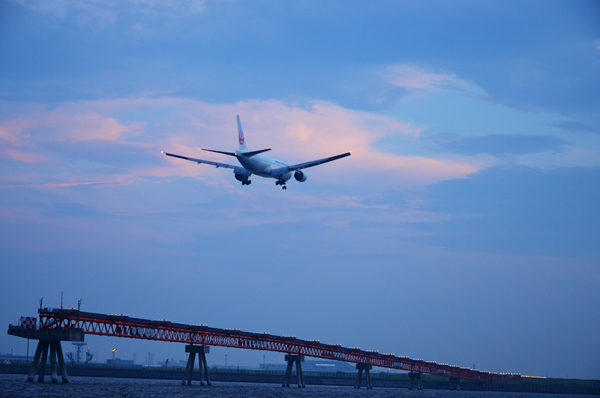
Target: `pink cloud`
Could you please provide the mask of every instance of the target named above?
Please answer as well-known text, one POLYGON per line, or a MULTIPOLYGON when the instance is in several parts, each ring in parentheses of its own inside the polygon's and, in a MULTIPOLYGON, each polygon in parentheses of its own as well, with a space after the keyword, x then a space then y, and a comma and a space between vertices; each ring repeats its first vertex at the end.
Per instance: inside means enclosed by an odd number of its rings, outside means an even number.
POLYGON ((72 142, 81 141, 106 141, 126 143, 128 137, 138 136, 145 126, 143 122, 119 121, 110 115, 103 114, 94 108, 102 108, 102 102, 87 101, 68 104, 52 109, 48 109, 38 104, 25 103, 15 113, 19 116, 0 121, 0 138, 13 143, 24 143, 34 139, 38 141, 72 142))
POLYGON ((374 145, 383 138, 393 137, 410 141, 418 140, 422 128, 390 117, 348 109, 326 102, 314 102, 307 108, 276 101, 248 101, 232 104, 208 104, 200 101, 178 98, 136 98, 124 99, 74 102, 50 110, 35 104, 24 104, 17 118, 0 120, 0 136, 16 144, 27 144, 31 151, 29 157, 19 149, 11 155, 14 160, 34 162, 42 160, 39 149, 49 142, 60 144, 87 141, 103 141, 118 145, 139 147, 142 154, 155 154, 159 163, 143 164, 133 162, 123 168, 123 174, 117 177, 130 179, 143 176, 201 178, 208 182, 220 181, 228 186, 238 187, 230 171, 170 158, 160 154, 160 150, 236 164, 236 159, 204 151, 200 148, 231 151, 237 149, 235 115, 240 114, 249 147, 253 149, 272 148, 271 156, 290 163, 302 162, 351 151, 353 156, 308 171, 310 182, 317 178, 337 184, 352 185, 365 183, 392 188, 427 185, 442 180, 464 177, 478 170, 476 165, 444 159, 410 156, 399 153, 384 153, 374 145))
POLYGON ((118 178, 113 180, 95 181, 63 182, 65 181, 52 181, 44 183, 38 184, 28 184, 18 185, 4 186, 0 186, 0 188, 42 188, 66 188, 89 185, 108 185, 112 186, 121 185, 129 185, 133 182, 131 180, 123 178, 118 178))
POLYGON ((134 135, 138 135, 140 131, 144 127, 144 123, 139 123, 126 122, 122 123, 109 116, 104 116, 94 112, 80 114, 76 114, 70 117, 70 120, 60 120, 60 125, 64 127, 62 137, 67 140, 78 141, 88 141, 93 140, 119 142, 125 142, 123 137, 127 134, 134 135))
POLYGON ((0 157, 10 159, 18 162, 25 163, 33 164, 42 162, 46 160, 43 156, 37 154, 24 151, 16 149, 4 148, 0 148, 0 157))

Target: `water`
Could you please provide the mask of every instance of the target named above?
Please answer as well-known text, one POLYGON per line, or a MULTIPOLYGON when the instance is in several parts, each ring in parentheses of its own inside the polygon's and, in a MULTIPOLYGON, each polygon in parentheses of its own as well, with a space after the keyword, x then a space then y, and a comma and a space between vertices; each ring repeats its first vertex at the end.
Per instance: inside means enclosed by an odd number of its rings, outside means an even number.
POLYGON ((572 398, 584 396, 554 394, 550 395, 525 393, 480 392, 437 390, 416 390, 381 388, 355 390, 351 387, 325 386, 309 386, 303 389, 296 387, 284 388, 277 384, 262 384, 215 382, 211 387, 200 386, 198 382, 191 386, 183 386, 179 380, 126 379, 79 377, 69 377, 70 383, 66 384, 38 383, 27 383, 25 375, 0 375, 0 397, 6 398, 37 397, 45 398, 56 397, 72 398, 89 397, 113 397, 117 398, 152 397, 186 398, 191 397, 223 398, 228 397, 274 398, 319 397, 325 398, 346 397, 385 398, 397 397, 450 398, 497 398, 501 397, 518 398, 538 398, 546 396, 554 398, 572 398))

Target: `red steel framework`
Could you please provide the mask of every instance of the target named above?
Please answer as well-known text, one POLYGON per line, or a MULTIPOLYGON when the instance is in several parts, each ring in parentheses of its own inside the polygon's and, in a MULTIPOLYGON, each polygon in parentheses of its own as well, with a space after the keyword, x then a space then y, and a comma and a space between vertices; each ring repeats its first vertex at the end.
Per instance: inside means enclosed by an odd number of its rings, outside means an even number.
POLYGON ((405 357, 398 357, 391 354, 381 354, 375 351, 364 351, 359 349, 321 343, 317 341, 308 341, 290 337, 277 336, 264 333, 254 333, 235 330, 213 328, 203 325, 185 325, 162 320, 149 320, 134 318, 124 315, 112 315, 84 312, 73 309, 38 309, 40 320, 40 329, 44 330, 61 329, 59 330, 81 329, 88 334, 203 345, 228 347, 279 352, 306 356, 403 370, 413 372, 441 375, 448 377, 489 382, 500 380, 520 380, 520 374, 494 373, 405 357))

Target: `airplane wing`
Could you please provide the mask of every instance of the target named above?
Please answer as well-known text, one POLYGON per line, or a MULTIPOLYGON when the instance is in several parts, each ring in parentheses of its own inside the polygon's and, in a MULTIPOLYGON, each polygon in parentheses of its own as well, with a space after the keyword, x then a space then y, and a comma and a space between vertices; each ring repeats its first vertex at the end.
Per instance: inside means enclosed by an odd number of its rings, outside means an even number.
POLYGON ((277 169, 271 171, 271 175, 279 175, 284 174, 291 171, 295 171, 319 165, 326 163, 346 157, 351 155, 351 151, 346 153, 342 154, 322 159, 307 162, 288 166, 277 169))
POLYGON ((195 162, 199 164, 206 164, 214 166, 218 168, 227 168, 234 169, 235 174, 240 174, 250 176, 251 172, 242 167, 233 165, 205 160, 178 155, 165 152, 161 151, 163 153, 168 156, 178 158, 195 162))

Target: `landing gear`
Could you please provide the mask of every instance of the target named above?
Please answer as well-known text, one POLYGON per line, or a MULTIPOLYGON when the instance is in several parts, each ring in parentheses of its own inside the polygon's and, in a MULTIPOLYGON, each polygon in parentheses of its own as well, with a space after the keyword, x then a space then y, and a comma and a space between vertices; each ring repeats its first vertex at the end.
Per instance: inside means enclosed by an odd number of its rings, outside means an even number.
POLYGON ((251 174, 243 174, 235 173, 234 175, 236 179, 237 180, 241 182, 243 186, 246 185, 250 185, 251 183, 251 182, 250 178, 251 174))
POLYGON ((277 180, 275 184, 277 185, 281 185, 283 190, 287 190, 286 182, 285 181, 281 181, 277 180))

